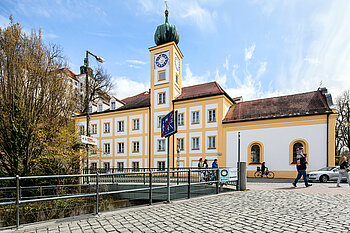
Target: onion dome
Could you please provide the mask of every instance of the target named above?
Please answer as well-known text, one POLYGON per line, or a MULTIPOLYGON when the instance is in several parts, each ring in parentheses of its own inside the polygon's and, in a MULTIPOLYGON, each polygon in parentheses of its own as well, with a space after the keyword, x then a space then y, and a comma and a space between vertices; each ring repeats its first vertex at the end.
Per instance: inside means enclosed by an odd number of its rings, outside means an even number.
POLYGON ((165 23, 158 26, 154 35, 154 40, 157 46, 158 45, 159 45, 174 41, 177 45, 179 41, 179 35, 176 29, 175 25, 172 25, 168 23, 168 10, 166 10, 165 13, 165 23))

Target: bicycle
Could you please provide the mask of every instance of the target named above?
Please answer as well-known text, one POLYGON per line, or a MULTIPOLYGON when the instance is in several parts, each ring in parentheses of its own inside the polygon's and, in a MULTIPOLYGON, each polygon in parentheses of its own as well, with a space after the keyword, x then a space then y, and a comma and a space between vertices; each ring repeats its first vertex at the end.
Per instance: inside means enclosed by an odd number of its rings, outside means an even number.
MULTIPOLYGON (((273 176, 275 176, 273 172, 268 170, 267 166, 265 169, 264 176, 268 177, 266 178, 271 178, 271 179, 275 177, 273 176)), ((254 177, 256 178, 260 178, 261 177, 262 179, 262 170, 261 172, 260 167, 257 167, 257 171, 254 173, 254 177)))

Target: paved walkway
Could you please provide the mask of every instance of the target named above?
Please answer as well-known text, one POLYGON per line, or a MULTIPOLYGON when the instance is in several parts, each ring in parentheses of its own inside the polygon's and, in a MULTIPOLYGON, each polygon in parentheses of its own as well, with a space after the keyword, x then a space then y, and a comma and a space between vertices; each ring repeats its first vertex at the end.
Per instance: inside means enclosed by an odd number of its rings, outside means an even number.
POLYGON ((98 216, 83 216, 77 219, 68 219, 37 224, 21 228, 18 232, 328 232, 350 232, 349 218, 350 214, 350 187, 344 183, 341 188, 333 188, 336 184, 316 184, 306 189, 301 182, 298 188, 291 188, 291 184, 270 184, 254 183, 248 185, 249 191, 229 193, 185 200, 175 201, 170 204, 158 204, 151 206, 140 207, 105 213, 98 216))

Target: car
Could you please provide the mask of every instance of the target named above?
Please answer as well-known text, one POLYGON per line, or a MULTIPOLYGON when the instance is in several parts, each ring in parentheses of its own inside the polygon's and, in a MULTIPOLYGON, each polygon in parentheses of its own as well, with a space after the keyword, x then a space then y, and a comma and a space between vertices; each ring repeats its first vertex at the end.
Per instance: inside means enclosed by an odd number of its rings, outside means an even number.
MULTIPOLYGON (((325 167, 320 169, 316 171, 308 172, 307 174, 309 181, 319 181, 323 183, 327 182, 328 181, 337 181, 337 180, 339 176, 339 166, 328 166, 330 167, 325 167)), ((342 176, 342 181, 346 181, 346 177, 342 176)))

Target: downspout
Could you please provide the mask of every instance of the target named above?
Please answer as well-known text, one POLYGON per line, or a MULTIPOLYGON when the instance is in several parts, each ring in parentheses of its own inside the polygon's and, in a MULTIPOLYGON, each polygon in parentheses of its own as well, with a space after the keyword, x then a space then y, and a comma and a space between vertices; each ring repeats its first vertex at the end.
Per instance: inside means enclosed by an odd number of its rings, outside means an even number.
POLYGON ((148 169, 152 168, 151 167, 151 103, 149 107, 149 112, 148 116, 149 122, 148 129, 149 127, 148 143, 149 156, 148 161, 148 169))
POLYGON ((327 134, 327 158, 326 165, 328 168, 329 164, 329 113, 327 113, 327 132, 326 130, 327 134))

